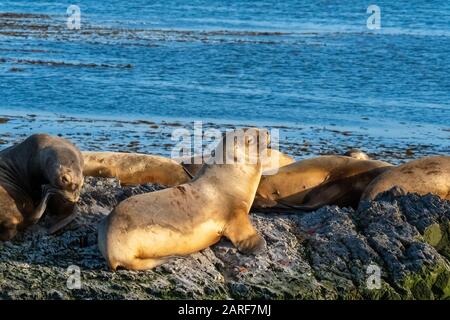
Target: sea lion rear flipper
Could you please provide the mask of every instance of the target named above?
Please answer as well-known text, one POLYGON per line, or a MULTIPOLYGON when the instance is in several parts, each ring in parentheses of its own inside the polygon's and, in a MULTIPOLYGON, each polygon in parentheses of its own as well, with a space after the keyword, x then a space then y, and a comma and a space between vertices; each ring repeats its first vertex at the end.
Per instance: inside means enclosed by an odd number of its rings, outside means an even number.
POLYGON ((251 223, 250 219, 248 214, 244 213, 240 213, 229 222, 225 229, 224 235, 236 246, 239 251, 245 254, 257 254, 261 252, 265 249, 266 242, 262 236, 258 234, 256 230, 251 223))
POLYGON ((286 199, 278 200, 277 202, 289 208, 304 211, 313 211, 318 209, 324 206, 333 204, 335 203, 346 194, 348 190, 343 186, 337 183, 325 184, 327 185, 320 186, 311 191, 305 198, 305 202, 300 205, 296 205, 294 199, 286 199))
POLYGON ((132 258, 134 259, 124 262, 123 262, 114 267, 113 265, 112 268, 114 271, 121 267, 126 269, 129 270, 137 270, 135 271, 147 270, 152 269, 166 262, 167 262, 168 258, 150 258, 146 259, 136 258, 132 258))

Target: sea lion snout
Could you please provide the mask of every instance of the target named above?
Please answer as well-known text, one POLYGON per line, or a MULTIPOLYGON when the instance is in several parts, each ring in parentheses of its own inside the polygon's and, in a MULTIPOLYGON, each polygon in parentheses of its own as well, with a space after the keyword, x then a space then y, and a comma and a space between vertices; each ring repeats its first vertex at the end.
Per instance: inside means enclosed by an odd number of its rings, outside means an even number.
POLYGON ((80 187, 80 182, 82 181, 77 181, 77 180, 70 171, 64 173, 60 176, 60 180, 59 183, 63 190, 70 191, 77 191, 80 187))
POLYGON ((83 183, 83 176, 75 172, 71 168, 67 168, 61 167, 58 173, 55 186, 62 190, 66 194, 74 196, 69 196, 70 200, 76 200, 72 198, 78 198, 80 194, 83 183))

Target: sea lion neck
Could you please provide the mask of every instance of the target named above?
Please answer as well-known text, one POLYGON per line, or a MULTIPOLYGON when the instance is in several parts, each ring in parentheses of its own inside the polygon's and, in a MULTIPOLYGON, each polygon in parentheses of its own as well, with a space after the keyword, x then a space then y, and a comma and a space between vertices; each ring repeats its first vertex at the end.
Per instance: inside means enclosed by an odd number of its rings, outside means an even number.
POLYGON ((10 147, 0 152, 1 163, 0 168, 0 178, 2 185, 14 194, 19 195, 21 199, 31 198, 35 202, 41 197, 41 186, 45 178, 42 176, 39 164, 33 156, 38 150, 38 146, 33 141, 33 139, 28 138, 21 143, 10 147))
POLYGON ((33 143, 31 143, 30 149, 33 150, 28 156, 27 163, 26 173, 28 177, 30 177, 31 187, 34 192, 39 193, 42 185, 48 183, 48 177, 46 177, 47 168, 42 165, 42 155, 41 151, 37 145, 33 143))
POLYGON ((196 184, 210 185, 228 198, 231 203, 237 202, 240 206, 243 202, 249 202, 249 206, 250 206, 259 183, 262 169, 261 164, 254 165, 232 164, 218 164, 213 165, 205 164, 202 168, 200 173, 194 178, 191 183, 196 184), (228 181, 225 185, 221 182, 228 181))

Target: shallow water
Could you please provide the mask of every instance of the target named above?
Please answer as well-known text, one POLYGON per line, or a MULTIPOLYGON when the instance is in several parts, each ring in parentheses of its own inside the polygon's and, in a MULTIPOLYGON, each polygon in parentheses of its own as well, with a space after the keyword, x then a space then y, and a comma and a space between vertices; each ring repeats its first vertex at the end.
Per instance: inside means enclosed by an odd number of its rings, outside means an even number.
MULTIPOLYGON (((216 124, 284 125, 292 129, 292 139, 301 142, 306 129, 346 130, 365 136, 365 140, 379 139, 390 145, 427 144, 440 153, 449 152, 450 124, 450 2, 376 1, 381 9, 381 30, 367 30, 367 2, 363 1, 311 1, 308 5, 303 1, 234 1, 230 3, 212 0, 190 1, 132 1, 112 0, 107 3, 91 0, 81 2, 81 31, 68 30, 65 26, 67 3, 60 1, 2 1, 0 5, 0 60, 0 115, 21 115, 29 113, 44 115, 69 115, 88 118, 166 121, 178 120, 183 121, 205 119, 216 124)), ((75 129, 63 121, 49 126, 48 131, 67 134, 75 129)), ((86 127, 94 135, 104 129, 99 121, 86 127)), ((12 127, 8 132, 24 134, 31 131, 12 127)))

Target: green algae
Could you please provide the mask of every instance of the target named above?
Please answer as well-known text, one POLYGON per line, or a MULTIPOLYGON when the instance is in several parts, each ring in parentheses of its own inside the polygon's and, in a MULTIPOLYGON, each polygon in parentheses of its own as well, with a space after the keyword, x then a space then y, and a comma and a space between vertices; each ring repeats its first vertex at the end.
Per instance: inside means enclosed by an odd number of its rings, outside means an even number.
POLYGON ((450 267, 446 261, 442 260, 442 262, 434 266, 426 266, 416 273, 407 275, 400 286, 405 292, 402 297, 402 299, 416 299, 421 300, 442 299, 446 299, 450 298, 450 267))
POLYGON ((426 228, 423 235, 424 240, 431 245, 436 248, 437 251, 448 259, 450 259, 450 221, 445 221, 439 224, 437 223, 431 225, 426 228))

